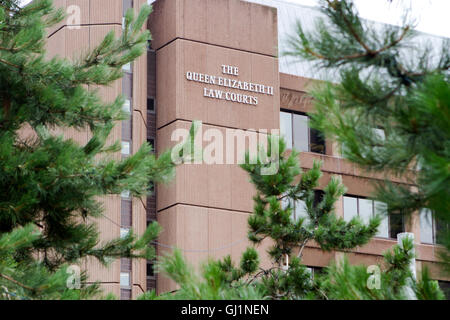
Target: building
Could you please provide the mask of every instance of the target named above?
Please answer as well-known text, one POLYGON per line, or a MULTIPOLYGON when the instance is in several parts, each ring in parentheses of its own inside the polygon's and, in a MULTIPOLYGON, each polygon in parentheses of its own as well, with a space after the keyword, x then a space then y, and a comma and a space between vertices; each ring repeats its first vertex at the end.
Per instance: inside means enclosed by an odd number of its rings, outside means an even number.
MULTIPOLYGON (((291 145, 303 151, 300 156, 301 166, 306 169, 311 168, 314 159, 323 161, 321 186, 325 185, 333 175, 340 176, 349 193, 338 202, 336 213, 346 219, 357 214, 364 219, 375 213, 378 204, 366 198, 372 193, 371 182, 382 177, 363 172, 341 158, 335 144, 320 138, 307 124, 312 105, 306 94, 307 83, 322 76, 313 72, 308 64, 278 57, 283 40, 296 18, 310 22, 319 14, 312 8, 271 0, 156 0, 148 24, 153 37, 147 53, 125 69, 125 77, 111 87, 101 89, 101 94, 107 101, 122 93, 127 97, 126 109, 130 111, 130 119, 117 124, 110 139, 122 141, 122 158, 133 152, 147 139, 159 152, 175 145, 174 132, 184 132, 194 120, 202 120, 202 143, 204 148, 217 136, 225 137, 224 148, 236 138, 232 135, 239 130, 250 136, 280 129, 291 145)), ((225 159, 223 164, 185 164, 177 167, 175 179, 169 184, 155 187, 155 194, 146 199, 131 199, 126 195, 104 198, 106 219, 97 221, 104 240, 118 237, 131 227, 142 233, 147 223, 157 219, 164 229, 158 241, 158 254, 164 254, 174 246, 182 249, 189 262, 197 265, 211 256, 219 258, 229 254, 236 261, 247 246, 247 217, 252 212, 254 191, 245 172, 235 162, 225 159)), ((121 33, 123 13, 132 6, 137 10, 147 0, 55 0, 55 5, 66 8, 69 14, 80 13, 81 20, 65 21, 48 31, 48 54, 76 58, 86 49, 96 45, 109 30, 121 33)), ((351 263, 371 265, 380 261, 382 252, 396 244, 396 234, 405 231, 414 233, 417 253, 416 268, 428 266, 434 278, 448 284, 449 279, 440 275, 437 266, 435 226, 426 224, 418 214, 410 218, 390 217, 384 221, 378 236, 368 244, 347 254, 351 263)), ((174 283, 160 275, 154 274, 151 262, 121 260, 113 263, 107 270, 93 261, 86 261, 83 266, 88 269, 91 281, 100 281, 104 289, 124 299, 133 298, 152 287, 161 292, 177 289, 174 283)), ((311 243, 304 251, 304 263, 312 268, 320 268, 343 256, 342 252, 325 253, 311 243)), ((65 135, 81 143, 86 142, 89 136, 85 133, 66 131, 65 135)), ((224 153, 234 159, 240 154, 233 146, 231 153, 226 149, 224 153)), ((263 245, 260 249, 264 263, 268 264, 263 245)))

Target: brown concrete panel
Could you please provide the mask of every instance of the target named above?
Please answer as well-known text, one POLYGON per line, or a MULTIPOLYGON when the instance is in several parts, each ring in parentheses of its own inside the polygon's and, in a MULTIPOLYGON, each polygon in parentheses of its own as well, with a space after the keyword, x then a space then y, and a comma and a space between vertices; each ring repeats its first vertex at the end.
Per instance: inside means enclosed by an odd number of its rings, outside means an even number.
MULTIPOLYGON (((65 23, 65 19, 57 24, 47 29, 47 35, 50 36, 56 31, 60 29, 65 23)), ((53 3, 53 7, 56 8, 60 8, 64 10, 66 9, 67 4, 67 0, 54 0, 53 3)))
POLYGON ((278 129, 279 123, 278 60, 274 58, 237 51, 184 40, 177 40, 157 52, 157 96, 158 104, 164 107, 165 112, 157 116, 157 126, 161 127, 177 119, 194 120, 200 120, 208 124, 247 129, 278 129), (186 72, 195 72, 237 80, 266 85, 274 87, 274 94, 270 95, 246 91, 215 85, 186 80, 186 72), (258 98, 258 105, 244 104, 204 96, 204 88, 221 90, 223 92, 233 92, 258 98), (222 75, 221 65, 231 65, 234 63, 239 69, 239 76, 222 75))
MULTIPOLYGON (((64 21, 64 25, 67 25, 67 20, 74 11, 67 11, 71 6, 75 6, 79 8, 80 10, 81 15, 80 24, 83 25, 89 24, 93 16, 95 16, 95 13, 90 12, 90 4, 91 2, 95 2, 98 0, 66 0, 66 12, 67 16, 65 20, 64 21)), ((103 7, 103 11, 107 11, 104 9, 103 7)))
POLYGON ((111 293, 118 299, 120 299, 120 287, 119 283, 115 283, 111 284, 107 283, 100 283, 100 289, 102 290, 103 296, 105 296, 109 293, 111 293))
POLYGON ((308 96, 306 92, 299 91, 295 91, 281 88, 280 91, 280 108, 299 112, 308 113, 313 111, 314 109, 312 98, 308 96))
POLYGON ((237 0, 160 0, 153 3, 154 11, 149 18, 149 28, 153 34, 152 47, 157 50, 178 38, 190 40, 272 56, 277 56, 277 16, 276 9, 268 7, 237 0))
POLYGON ((426 267, 428 270, 431 276, 431 278, 437 280, 450 281, 450 276, 443 271, 441 266, 437 263, 431 262, 427 262, 423 261, 421 266, 422 268, 426 267))
MULTIPOLYGON (((89 219, 89 223, 95 223, 100 233, 99 238, 101 243, 104 243, 120 236, 120 200, 118 196, 107 196, 100 199, 103 203, 104 212, 102 213, 108 218, 103 218, 89 219)), ((114 261, 109 267, 102 266, 95 258, 87 258, 86 263, 89 277, 89 281, 114 282, 119 282, 120 262, 119 260, 114 261)))
POLYGON ((90 14, 90 24, 117 24, 122 25, 122 15, 123 17, 122 8, 122 1, 100 0, 90 0, 89 12, 90 14))
MULTIPOLYGON (((234 157, 234 164, 226 164, 227 160, 227 145, 226 141, 232 138, 227 139, 226 128, 203 125, 202 130, 197 133, 201 137, 205 137, 205 133, 212 129, 221 134, 223 138, 223 149, 222 156, 223 164, 208 164, 206 161, 201 164, 184 164, 177 167, 175 179, 167 184, 158 185, 157 202, 157 209, 160 210, 177 203, 191 204, 201 206, 249 212, 251 212, 253 207, 253 203, 252 199, 255 193, 253 185, 249 181, 247 173, 237 165, 237 155, 236 155, 238 143, 236 139, 234 141, 234 149, 230 151, 234 157)), ((175 142, 170 141, 172 132, 178 129, 183 129, 188 130, 191 123, 183 121, 177 121, 159 130, 157 137, 159 145, 165 149, 175 145, 175 142)), ((204 152, 211 143, 203 139, 202 144, 204 152)), ((256 134, 247 130, 246 134, 256 134)), ((248 139, 246 145, 248 148, 248 139)))
POLYGON ((157 127, 160 127, 171 122, 174 119, 176 119, 177 109, 181 99, 175 93, 181 90, 177 88, 180 80, 177 79, 178 71, 177 65, 179 65, 176 54, 178 50, 173 46, 179 46, 179 42, 175 42, 172 46, 164 48, 160 50, 156 53, 156 79, 157 77, 156 92, 157 103, 159 107, 157 114, 157 127))
POLYGON ((420 243, 422 244, 416 244, 416 251, 417 259, 419 260, 436 262, 440 261, 440 256, 439 258, 440 252, 441 250, 445 250, 443 246, 439 245, 424 244, 420 243))
POLYGON ((148 28, 152 35, 152 48, 156 50, 161 48, 165 44, 166 44, 176 38, 177 38, 177 28, 181 21, 181 15, 180 10, 178 10, 179 5, 177 0, 164 0, 160 1, 157 1, 152 4, 152 9, 153 9, 148 21, 148 28))
POLYGON ((80 60, 81 57, 89 51, 90 45, 90 27, 80 27, 80 29, 69 29, 65 28, 58 32, 63 32, 66 34, 65 39, 66 39, 65 50, 65 57, 66 57, 74 61, 80 60))
POLYGON ((342 178, 342 182, 345 186, 347 189, 347 194, 358 196, 369 197, 373 196, 374 189, 373 186, 373 182, 368 179, 366 179, 354 176, 343 175, 342 178))
POLYGON ((211 255, 218 259, 230 255, 231 257, 232 247, 232 228, 233 228, 232 221, 232 215, 229 211, 214 209, 208 209, 208 232, 210 235, 208 238, 208 248, 211 255))
MULTIPOLYGON (((146 229, 146 211, 144 205, 144 200, 137 198, 133 198, 132 216, 132 224, 134 232, 138 235, 142 235, 146 229)), ((146 289, 146 259, 132 259, 132 277, 131 279, 133 286, 138 286, 139 289, 136 293, 133 289, 133 297, 135 297, 138 292, 146 289)))
POLYGON ((383 256, 379 255, 371 255, 352 253, 346 253, 345 255, 350 263, 350 264, 355 265, 363 265, 367 266, 374 265, 378 265, 383 266, 384 262, 383 256))
MULTIPOLYGON (((165 256, 173 251, 166 246, 178 246, 177 243, 178 234, 177 231, 177 224, 176 207, 171 207, 158 215, 158 222, 161 226, 162 230, 159 236, 158 241, 161 245, 157 245, 157 256, 165 256)), ((156 274, 157 280, 157 291, 158 293, 170 291, 176 289, 176 283, 169 279, 164 275, 159 272, 156 274)))
POLYGON ((246 238, 249 229, 248 228, 247 219, 248 221, 248 214, 244 213, 240 213, 236 212, 236 213, 232 214, 232 243, 234 244, 231 250, 231 257, 234 262, 239 262, 243 252, 245 251, 248 246, 250 246, 250 242, 246 238))
POLYGON ((316 84, 320 83, 320 81, 308 78, 306 78, 289 74, 284 73, 280 73, 280 88, 285 89, 288 91, 296 91, 305 92, 307 91, 316 84))
POLYGON ((231 172, 231 208, 234 208, 236 210, 241 210, 247 212, 253 212, 253 196, 257 193, 253 185, 250 180, 249 174, 237 165, 232 167, 231 172))
POLYGON ((302 263, 307 266, 322 267, 328 266, 333 260, 334 262, 334 253, 330 252, 325 252, 323 251, 319 248, 309 247, 305 247, 302 258, 302 263))
POLYGON ((49 59, 55 57, 53 56, 66 57, 66 32, 61 31, 56 33, 52 36, 53 37, 48 38, 46 45, 47 53, 46 57, 49 59))
POLYGON ((232 169, 235 165, 219 164, 214 164, 210 165, 206 165, 207 169, 208 185, 208 207, 227 208, 232 208, 232 192, 233 186, 231 177, 232 169))
MULTIPOLYGON (((216 259, 221 258, 227 255, 231 255, 232 259, 235 263, 239 263, 242 253, 247 247, 251 245, 247 239, 247 231, 248 233, 247 221, 248 215, 244 213, 232 211, 185 205, 177 205, 158 213, 158 221, 164 229, 159 238, 158 256, 171 251, 165 247, 170 246, 175 246, 183 250, 183 254, 190 265, 195 266, 197 273, 201 265, 207 261, 208 257, 212 257, 216 259)), ((174 290, 176 287, 174 283, 161 274, 158 274, 158 292, 174 290)), ((268 260, 265 251, 267 248, 267 244, 263 244, 258 250, 261 254, 261 260, 264 265, 268 265, 268 260)))

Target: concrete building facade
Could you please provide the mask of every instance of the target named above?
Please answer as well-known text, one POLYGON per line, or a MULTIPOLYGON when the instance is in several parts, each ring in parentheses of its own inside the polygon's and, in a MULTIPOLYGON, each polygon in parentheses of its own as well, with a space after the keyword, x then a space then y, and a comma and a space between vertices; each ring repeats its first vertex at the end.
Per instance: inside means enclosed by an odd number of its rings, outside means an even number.
MULTIPOLYGON (((204 148, 220 133, 225 137, 223 155, 230 154, 230 141, 236 141, 232 133, 241 130, 249 136, 280 129, 293 147, 301 150, 300 158, 301 168, 310 169, 314 160, 323 160, 321 186, 325 186, 332 176, 339 176, 349 191, 336 205, 336 214, 346 219, 359 214, 363 219, 376 212, 378 204, 368 199, 373 191, 372 182, 384 176, 365 173, 341 158, 335 144, 323 140, 307 126, 308 116, 314 106, 307 95, 308 85, 313 79, 301 75, 301 66, 292 71, 280 57, 280 28, 286 29, 286 16, 280 15, 281 10, 307 14, 312 8, 291 5, 274 0, 258 1, 226 0, 158 0, 152 3, 154 9, 147 23, 153 37, 147 53, 125 69, 125 77, 111 87, 100 89, 105 100, 110 100, 122 93, 128 98, 125 107, 130 111, 130 119, 117 124, 112 134, 111 141, 122 140, 122 158, 132 153, 146 140, 155 146, 157 152, 162 152, 177 144, 174 133, 181 129, 189 129, 194 119, 202 122, 201 143, 204 148), (206 132, 218 133, 210 136, 206 132)), ((127 194, 103 199, 106 218, 97 221, 104 241, 118 236, 131 228, 141 234, 149 222, 156 220, 164 227, 157 244, 158 256, 170 252, 172 247, 181 248, 190 263, 197 265, 209 257, 221 258, 229 254, 235 262, 250 243, 246 240, 248 215, 252 212, 254 190, 247 175, 237 164, 224 161, 224 164, 184 164, 177 167, 175 179, 167 185, 158 185, 147 199, 130 199, 127 194)), ((97 44, 109 30, 122 31, 122 18, 127 8, 132 7, 136 10, 147 0, 55 0, 55 5, 70 9, 76 7, 80 8, 81 20, 74 28, 65 21, 48 31, 48 54, 73 58, 97 44)), ((415 234, 417 259, 416 268, 428 266, 434 278, 444 281, 450 280, 439 274, 433 225, 427 227, 418 214, 406 219, 386 218, 378 235, 366 245, 346 253, 352 263, 372 265, 381 261, 383 252, 396 244, 396 233, 406 231, 415 234)), ((134 298, 149 289, 156 288, 158 292, 176 290, 175 284, 160 274, 153 273, 153 261, 129 261, 124 258, 105 270, 94 261, 84 262, 92 281, 100 281, 105 290, 125 299, 134 298)), ((317 245, 309 243, 304 252, 303 262, 312 268, 320 268, 343 256, 342 252, 323 253, 317 245)), ((83 144, 88 141, 88 133, 68 131, 65 135, 83 144)), ((269 263, 265 251, 267 242, 259 248, 264 266, 269 263)), ((237 157, 239 152, 233 146, 232 157, 237 157)), ((392 178, 394 182, 403 183, 402 179, 392 178)))

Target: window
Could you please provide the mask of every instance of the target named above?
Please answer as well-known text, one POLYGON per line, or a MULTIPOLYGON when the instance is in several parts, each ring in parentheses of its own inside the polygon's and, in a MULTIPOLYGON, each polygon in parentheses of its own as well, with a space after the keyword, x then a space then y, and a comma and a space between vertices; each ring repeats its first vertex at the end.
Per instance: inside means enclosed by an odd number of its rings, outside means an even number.
POLYGON ((122 199, 121 202, 121 226, 126 227, 131 227, 132 225, 132 200, 130 199, 122 199))
POLYGON ((133 8, 133 0, 123 0, 123 15, 124 17, 128 9, 133 8))
MULTIPOLYGON (((130 108, 131 110, 133 91, 133 76, 131 73, 125 72, 122 78, 122 92, 126 99, 130 100, 130 108)), ((126 66, 125 64, 124 68, 126 66)))
POLYGON ((314 190, 314 207, 317 207, 319 204, 323 199, 324 195, 324 191, 320 190, 314 190))
POLYGON ((155 149, 155 139, 153 138, 147 138, 148 145, 149 144, 152 148, 152 153, 154 153, 155 149))
POLYGON ((132 298, 131 290, 129 289, 120 289, 120 296, 121 300, 131 300, 132 298))
POLYGON ((122 239, 126 237, 127 237, 128 233, 129 235, 130 230, 129 228, 125 228, 121 227, 120 230, 120 238, 122 239))
POLYGON ((355 217, 359 217, 366 225, 371 218, 377 214, 381 214, 382 218, 376 237, 390 238, 396 238, 397 234, 404 231, 403 220, 403 215, 390 215, 389 217, 385 215, 387 205, 381 202, 360 197, 344 196, 343 198, 344 220, 348 222, 355 217))
POLYGON ((155 194, 155 186, 154 182, 150 181, 148 185, 148 195, 150 196, 155 194))
POLYGON ((130 73, 132 72, 132 64, 130 63, 128 63, 124 65, 123 64, 122 69, 124 71, 130 73))
POLYGON ((122 192, 121 195, 122 198, 129 199, 130 197, 130 191, 126 190, 122 192))
POLYGON ((292 220, 296 221, 301 218, 305 218, 306 220, 308 219, 308 215, 306 209, 305 202, 302 200, 293 201, 292 199, 286 197, 282 199, 281 205, 283 209, 285 209, 289 207, 292 208, 292 220))
POLYGON ((123 287, 130 287, 130 273, 128 272, 121 272, 120 275, 120 286, 123 287))
MULTIPOLYGON (((292 218, 295 222, 296 221, 301 218, 305 218, 305 223, 309 223, 309 214, 308 216, 306 205, 304 201, 302 200, 293 201, 292 199, 287 198, 283 198, 282 203, 282 208, 285 209, 289 206, 293 209, 292 212, 292 218)), ((324 193, 322 190, 314 190, 314 206, 317 206, 320 201, 322 200, 324 193)))
MULTIPOLYGON (((367 154, 366 150, 371 150, 375 152, 382 152, 382 150, 384 143, 386 139, 386 134, 384 129, 378 128, 372 128, 372 132, 375 137, 375 145, 373 145, 365 150, 360 150, 363 156, 366 156, 367 154)), ((352 153, 350 152, 352 151, 348 150, 347 145, 344 143, 340 145, 340 149, 339 152, 341 157, 344 157, 345 152, 346 153, 352 153)))
POLYGON ((390 238, 396 238, 398 233, 400 233, 404 232, 404 216, 401 214, 393 214, 389 215, 389 226, 390 238))
POLYGON ((132 128, 133 130, 132 123, 132 119, 131 117, 127 120, 123 120, 121 123, 121 131, 122 139, 126 141, 131 141, 132 139, 132 128))
POLYGON ((315 277, 316 277, 323 273, 324 272, 323 267, 307 267, 307 268, 310 272, 312 281, 315 277))
POLYGON ((125 99, 125 101, 122 107, 123 111, 129 114, 131 114, 131 101, 129 99, 125 99))
POLYGON ((427 209, 421 209, 420 212, 420 233, 421 243, 436 244, 441 244, 443 241, 443 237, 446 232, 448 232, 449 228, 448 224, 438 219, 433 215, 431 210, 427 209))
POLYGON ((151 97, 148 97, 147 100, 147 111, 151 113, 154 113, 155 111, 155 99, 151 97))
POLYGON ((443 292, 446 298, 446 300, 450 300, 450 281, 443 281, 439 280, 438 283, 440 288, 443 292))
POLYGON ((147 262, 147 264, 146 273, 147 277, 154 277, 154 266, 153 262, 147 262))
POLYGON ((121 146, 122 146, 121 150, 121 154, 124 155, 129 155, 130 153, 130 142, 126 141, 122 141, 121 146))
POLYGON ((324 154, 326 153, 325 144, 325 140, 321 132, 315 129, 309 128, 309 117, 306 115, 284 111, 280 111, 280 133, 285 139, 287 144, 287 148, 294 148, 301 152, 312 152, 324 154))
POLYGON ((280 112, 280 135, 285 139, 287 146, 287 148, 292 148, 293 143, 292 142, 292 114, 290 113, 284 112, 280 112))

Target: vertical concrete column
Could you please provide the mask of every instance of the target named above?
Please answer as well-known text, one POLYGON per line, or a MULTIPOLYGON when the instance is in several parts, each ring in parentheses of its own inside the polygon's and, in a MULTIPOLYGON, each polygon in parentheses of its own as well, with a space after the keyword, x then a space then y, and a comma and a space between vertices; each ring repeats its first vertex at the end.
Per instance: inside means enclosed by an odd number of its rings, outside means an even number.
MULTIPOLYGON (((335 213, 337 217, 345 218, 344 217, 344 213, 343 200, 343 196, 340 196, 338 200, 336 201, 335 206, 335 213)), ((342 184, 342 175, 334 175, 334 177, 338 177, 342 184)))
POLYGON ((416 211, 412 213, 412 214, 405 217, 405 230, 406 232, 414 234, 415 243, 420 243, 420 218, 419 213, 420 212, 416 211))
MULTIPOLYGON (((404 288, 404 293, 409 300, 416 300, 417 298, 412 288, 411 287, 412 285, 411 280, 410 278, 404 288)), ((412 240, 414 244, 414 234, 409 232, 405 232, 403 233, 399 233, 397 236, 398 245, 402 248, 403 248, 403 239, 409 238, 412 239, 412 240)), ((416 274, 416 261, 415 257, 413 257, 410 262, 409 267, 410 271, 412 274, 414 280, 416 280, 417 279, 416 274)), ((415 254, 415 249, 413 246, 412 251, 412 253, 415 254)))
MULTIPOLYGON (((336 200, 335 207, 335 213, 337 217, 344 218, 343 195, 342 197, 341 195, 337 201, 336 200)), ((345 256, 344 252, 337 251, 336 250, 334 254, 335 256, 335 260, 337 264, 340 264, 343 260, 345 256)), ((341 181, 342 183, 342 175, 335 175, 335 177, 338 177, 341 181)), ((334 145, 332 150, 333 152, 334 150, 334 145)))
POLYGON ((332 156, 337 157, 341 157, 339 146, 340 145, 336 142, 334 141, 330 143, 331 145, 331 152, 332 156))
MULTIPOLYGON (((211 256, 215 258, 228 254, 235 260, 239 259, 247 244, 244 240, 239 245, 231 245, 247 238, 247 216, 252 210, 254 188, 236 160, 228 160, 237 154, 241 138, 245 149, 249 146, 251 133, 264 133, 279 128, 280 92, 278 53, 277 11, 273 8, 238 0, 157 0, 149 20, 149 28, 152 34, 152 48, 156 53, 156 98, 159 111, 156 118, 158 153, 167 149, 182 141, 174 141, 173 135, 188 130, 194 120, 202 121, 202 132, 198 132, 199 145, 206 149, 214 137, 224 150, 222 161, 209 163, 204 159, 199 164, 184 164, 177 167, 175 179, 169 184, 157 186, 157 219, 164 229, 158 241, 163 245, 182 249, 189 264, 198 265, 211 256)), ((175 290, 175 285, 158 273, 157 292, 175 290)), ((158 249, 158 256, 168 250, 161 245, 158 249)), ((265 255, 263 247, 260 254, 265 255)))

